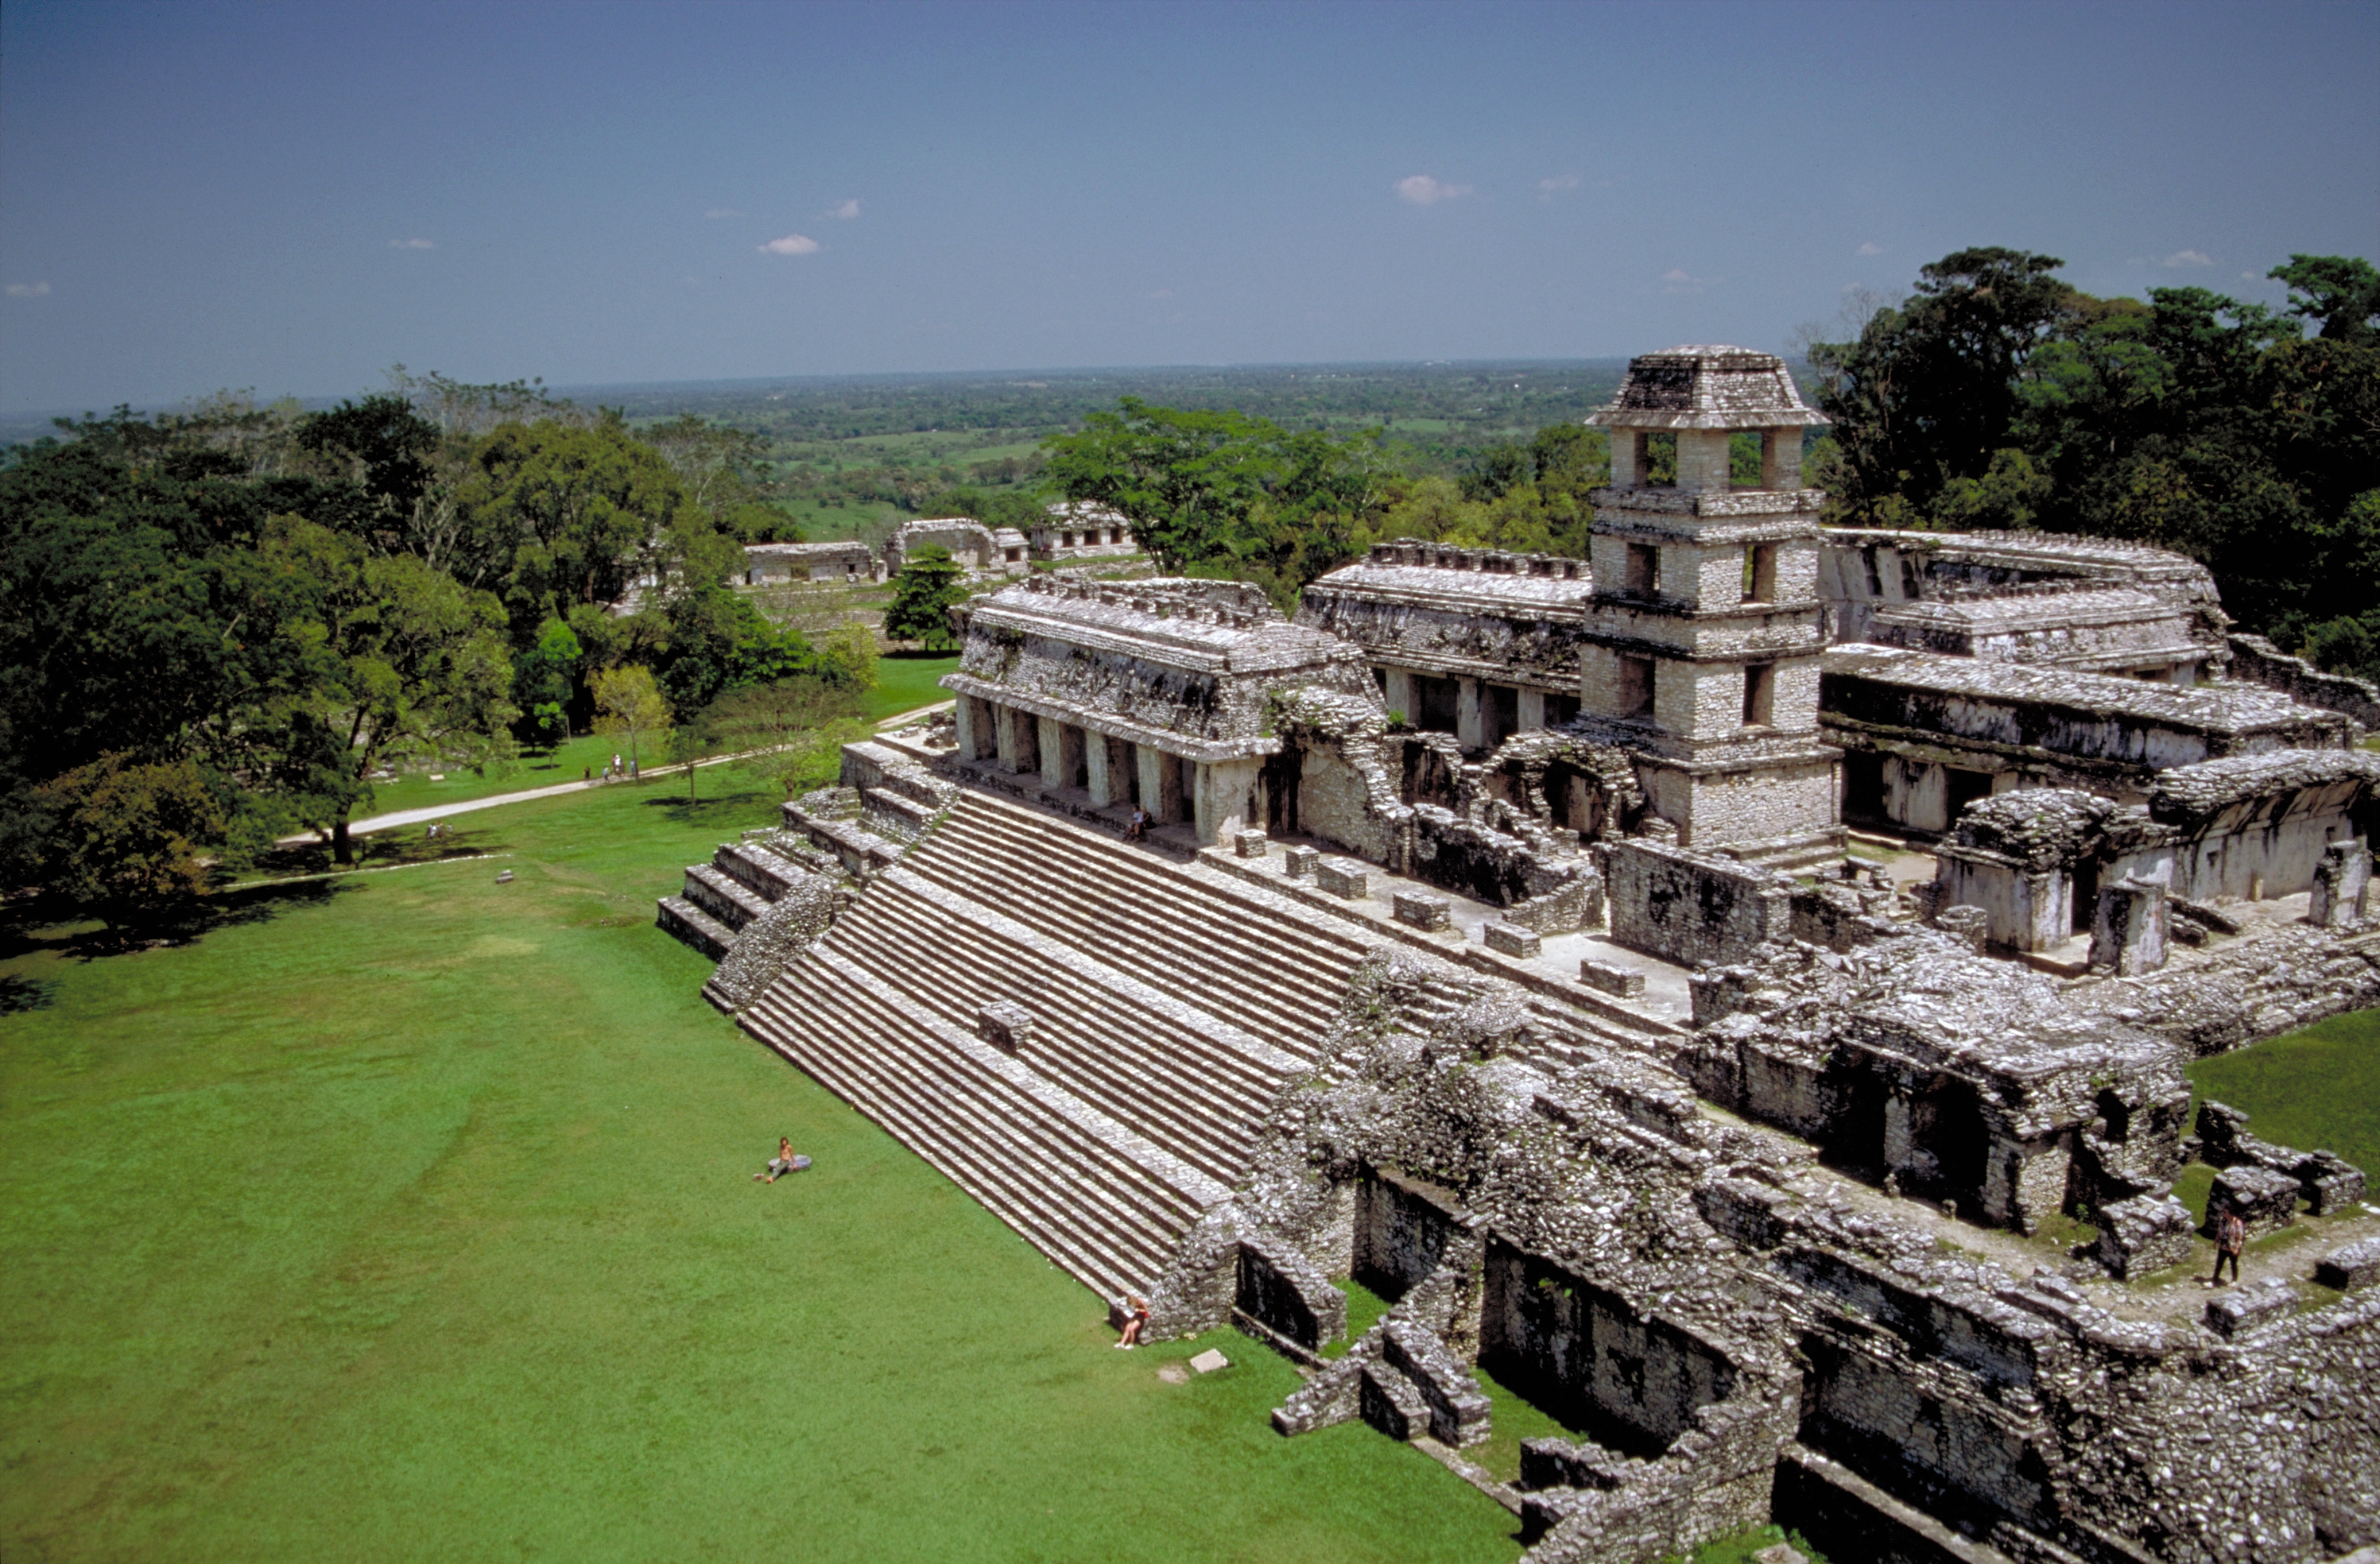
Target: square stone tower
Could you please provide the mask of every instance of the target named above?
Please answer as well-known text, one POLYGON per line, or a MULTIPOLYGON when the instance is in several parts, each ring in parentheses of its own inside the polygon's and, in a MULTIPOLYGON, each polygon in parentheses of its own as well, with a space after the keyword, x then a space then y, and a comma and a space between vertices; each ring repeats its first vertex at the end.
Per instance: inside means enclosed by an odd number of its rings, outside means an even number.
POLYGON ((1611 487, 1593 491, 1592 576, 1582 661, 1581 714, 1633 751, 1652 808, 1677 827, 1683 846, 1730 849, 1748 860, 1789 867, 1840 855, 1837 749, 1817 740, 1819 656, 1824 645, 1818 583, 1820 492, 1801 486, 1803 431, 1829 421, 1803 404, 1780 358, 1730 346, 1686 346, 1634 358, 1618 399, 1586 418, 1611 435, 1611 487), (1739 431, 1759 437, 1761 467, 1755 486, 1730 481, 1730 438, 1739 431), (1666 436, 1675 440, 1675 483, 1651 484, 1648 443, 1666 436))

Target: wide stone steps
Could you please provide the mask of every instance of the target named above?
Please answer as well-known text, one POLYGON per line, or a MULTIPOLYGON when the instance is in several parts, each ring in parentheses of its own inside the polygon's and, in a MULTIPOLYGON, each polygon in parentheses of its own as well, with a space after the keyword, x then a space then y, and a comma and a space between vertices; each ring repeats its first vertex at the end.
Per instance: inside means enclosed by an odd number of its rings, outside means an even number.
POLYGON ((737 933, 682 896, 668 896, 657 901, 657 923, 665 930, 715 961, 723 958, 735 941, 737 933))
POLYGON ((750 843, 728 843, 715 850, 713 864, 722 874, 736 880, 767 902, 774 902, 807 877, 808 870, 765 847, 750 843))
POLYGON ((726 926, 738 931, 768 911, 769 901, 710 865, 692 865, 686 868, 685 897, 726 926))
POLYGON ((1079 830, 970 793, 950 813, 929 843, 905 865, 933 882, 1025 921, 1046 935, 1174 991, 1278 1048, 1312 1061, 1318 1052, 1364 947, 1284 924, 1271 914, 1229 899, 1183 872, 1079 830))
POLYGON ((1050 1259, 1105 1297, 1149 1291, 1188 1226, 1227 1194, 1224 1188, 989 1047, 929 1015, 836 951, 819 948, 797 959, 743 1019, 750 1030, 884 1127, 1034 1243, 1050 1259))
POLYGON ((1303 1063, 1250 1037, 1230 1038, 1211 1021, 1202 1027, 1196 1013, 1069 950, 1055 955, 1028 944, 1029 930, 997 927, 1007 922, 898 868, 887 871, 826 938, 825 946, 852 959, 955 1028, 973 1032, 982 1007, 1003 999, 1021 1004, 1036 1017, 1035 1036, 1017 1056, 1061 1085, 1220 1181, 1231 1182, 1244 1167, 1254 1132, 1286 1081, 1303 1063))

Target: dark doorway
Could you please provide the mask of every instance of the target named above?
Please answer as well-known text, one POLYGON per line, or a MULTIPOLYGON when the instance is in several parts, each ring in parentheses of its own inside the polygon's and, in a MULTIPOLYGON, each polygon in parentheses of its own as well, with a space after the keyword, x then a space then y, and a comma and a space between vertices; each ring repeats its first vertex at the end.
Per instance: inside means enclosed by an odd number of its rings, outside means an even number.
POLYGON ((1302 775, 1304 753, 1301 747, 1293 744, 1265 759, 1261 774, 1267 800, 1267 830, 1276 836, 1297 833, 1300 829, 1298 821, 1299 785, 1302 775))
POLYGON ((1519 691, 1512 686, 1483 685, 1482 746, 1491 749, 1519 730, 1518 706, 1519 691))
POLYGON ((1992 795, 1992 777, 1989 773, 1946 767, 1946 830, 1955 829, 1960 814, 1969 804, 1992 795))
POLYGON ((1453 734, 1457 729, 1458 687, 1455 680, 1415 673, 1412 679, 1415 703, 1418 709, 1413 719, 1415 727, 1423 731, 1453 734))
POLYGON ((1873 752, 1848 751, 1843 758, 1843 792, 1842 813, 1845 818, 1881 822, 1885 818, 1884 757, 1873 752))
POLYGON ((2072 876, 2070 905, 2070 931, 2078 934, 2090 932, 2094 925, 2100 879, 2100 867, 2095 860, 2085 860, 2075 865, 2072 876))

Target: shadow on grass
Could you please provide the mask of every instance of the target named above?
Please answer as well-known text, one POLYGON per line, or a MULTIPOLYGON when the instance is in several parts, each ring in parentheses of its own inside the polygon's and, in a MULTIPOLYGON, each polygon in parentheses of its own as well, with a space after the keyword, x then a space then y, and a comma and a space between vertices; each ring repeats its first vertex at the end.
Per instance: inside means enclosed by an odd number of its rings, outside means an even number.
MULTIPOLYGON (((294 909, 322 905, 341 889, 335 881, 321 880, 288 885, 227 886, 188 904, 159 911, 155 915, 124 923, 98 923, 95 915, 61 898, 43 897, 12 906, 0 921, 0 961, 44 951, 88 962, 159 948, 192 945, 217 929, 263 922, 294 909)), ((8 976, 0 977, 0 1013, 41 1007, 48 1002, 45 984, 8 976)))
POLYGON ((0 975, 0 1015, 12 1014, 47 1008, 54 1002, 56 985, 53 982, 30 979, 13 974, 0 975))

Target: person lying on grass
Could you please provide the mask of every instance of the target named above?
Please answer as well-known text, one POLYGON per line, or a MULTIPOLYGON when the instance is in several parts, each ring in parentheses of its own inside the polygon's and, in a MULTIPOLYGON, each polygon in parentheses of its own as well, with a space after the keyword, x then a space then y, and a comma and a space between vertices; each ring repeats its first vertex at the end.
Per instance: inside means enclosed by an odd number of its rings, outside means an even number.
POLYGON ((784 1174, 809 1167, 811 1160, 808 1157, 795 1154, 788 1137, 781 1137, 778 1157, 769 1162, 764 1172, 754 1173, 753 1178, 758 1182, 772 1182, 784 1174))

